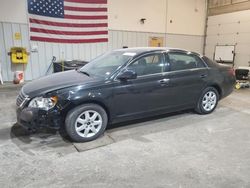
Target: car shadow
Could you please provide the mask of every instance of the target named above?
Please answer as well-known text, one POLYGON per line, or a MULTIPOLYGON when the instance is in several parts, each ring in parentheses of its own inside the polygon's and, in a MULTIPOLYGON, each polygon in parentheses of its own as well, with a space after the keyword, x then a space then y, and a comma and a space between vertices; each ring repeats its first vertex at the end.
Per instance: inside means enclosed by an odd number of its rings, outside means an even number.
POLYGON ((83 146, 89 149, 86 145, 91 145, 90 150, 104 145, 102 140, 108 140, 104 138, 107 137, 112 140, 112 142, 109 140, 107 145, 110 144, 128 139, 132 139, 139 140, 144 142, 148 142, 148 140, 142 137, 148 134, 155 133, 178 128, 188 125, 188 123, 184 124, 172 125, 174 124, 168 124, 169 121, 185 116, 184 117, 194 113, 190 110, 182 111, 155 116, 147 118, 139 119, 131 121, 109 125, 104 136, 96 140, 86 143, 73 143, 67 135, 65 129, 63 128, 58 131, 46 128, 39 129, 36 133, 31 133, 22 127, 15 123, 11 128, 10 135, 12 142, 20 148, 24 152, 28 153, 28 150, 32 150, 37 149, 42 147, 53 148, 55 149, 59 147, 71 147, 78 151, 82 144, 86 146, 83 146))
POLYGON ((46 140, 52 136, 56 137, 60 137, 62 141, 69 142, 70 140, 64 129, 55 130, 53 129, 45 128, 41 128, 37 130, 37 131, 33 133, 24 128, 16 123, 11 127, 10 135, 12 139, 17 138, 23 142, 24 143, 29 143, 33 140, 30 138, 34 137, 46 140))
POLYGON ((191 110, 185 110, 181 111, 175 112, 164 114, 158 115, 149 117, 136 119, 134 120, 126 121, 121 123, 117 123, 109 125, 108 124, 107 130, 111 130, 119 127, 120 128, 125 127, 123 128, 132 126, 134 127, 137 126, 142 126, 141 123, 153 121, 160 120, 166 118, 174 118, 180 115, 188 114, 189 113, 193 113, 193 111, 191 110))
POLYGON ((10 134, 10 138, 12 142, 13 143, 21 150, 26 153, 31 154, 30 151, 37 152, 44 152, 49 151, 53 147, 55 152, 60 152, 63 156, 64 150, 63 148, 67 148, 64 153, 69 153, 76 152, 76 150, 72 142, 69 141, 69 139, 66 134, 62 130, 58 131, 53 129, 43 128, 39 129, 36 133, 32 133, 27 130, 16 123, 11 127, 10 134))
POLYGON ((193 123, 192 121, 185 121, 185 123, 180 123, 181 118, 185 118, 191 115, 198 117, 193 111, 194 110, 184 110, 182 111, 181 111, 170 113, 140 119, 109 125, 106 131, 106 132, 111 138, 117 142, 129 139, 139 140, 144 142, 148 142, 145 138, 146 135, 166 131, 173 129, 177 129, 182 127, 187 126, 193 123), (175 121, 177 118, 179 121, 175 121))

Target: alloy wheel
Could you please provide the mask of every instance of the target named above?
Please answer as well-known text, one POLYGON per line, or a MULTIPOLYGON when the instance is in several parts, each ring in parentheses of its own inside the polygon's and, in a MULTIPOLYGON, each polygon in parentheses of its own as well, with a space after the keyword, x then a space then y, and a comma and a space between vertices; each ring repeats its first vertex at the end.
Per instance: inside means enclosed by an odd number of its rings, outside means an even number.
POLYGON ((203 109, 208 112, 213 110, 215 108, 217 101, 217 96, 215 92, 213 91, 209 91, 203 96, 202 103, 203 109))
POLYGON ((76 133, 80 136, 84 138, 87 138, 95 136, 100 130, 102 126, 103 122, 101 115, 96 111, 92 110, 89 110, 85 111, 78 116, 75 122, 75 127, 76 133))

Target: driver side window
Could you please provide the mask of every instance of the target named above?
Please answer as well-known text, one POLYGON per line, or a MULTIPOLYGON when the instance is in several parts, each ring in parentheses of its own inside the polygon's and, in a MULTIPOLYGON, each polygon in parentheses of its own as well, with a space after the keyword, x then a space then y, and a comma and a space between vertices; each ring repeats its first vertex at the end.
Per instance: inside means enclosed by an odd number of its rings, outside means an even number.
POLYGON ((142 57, 128 66, 128 68, 134 70, 137 74, 138 76, 142 76, 147 75, 159 73, 163 72, 164 62, 163 55, 161 54, 153 54, 151 55, 150 55, 142 57))

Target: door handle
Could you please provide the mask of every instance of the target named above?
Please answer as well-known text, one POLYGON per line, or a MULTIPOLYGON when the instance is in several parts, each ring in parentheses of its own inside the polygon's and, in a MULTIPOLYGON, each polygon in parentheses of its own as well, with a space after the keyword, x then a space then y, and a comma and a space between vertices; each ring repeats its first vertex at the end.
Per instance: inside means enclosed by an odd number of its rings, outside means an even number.
POLYGON ((168 84, 170 80, 171 79, 167 79, 165 78, 161 80, 159 80, 159 83, 162 85, 168 84))
POLYGON ((200 75, 200 78, 206 78, 207 76, 207 74, 204 74, 200 75))

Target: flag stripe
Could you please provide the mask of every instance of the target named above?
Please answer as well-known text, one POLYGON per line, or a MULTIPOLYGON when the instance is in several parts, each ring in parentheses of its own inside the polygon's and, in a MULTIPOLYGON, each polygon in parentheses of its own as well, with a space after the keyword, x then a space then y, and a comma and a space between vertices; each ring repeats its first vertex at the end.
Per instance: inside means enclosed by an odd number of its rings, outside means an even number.
POLYGON ((108 34, 108 31, 94 31, 84 32, 70 31, 66 31, 52 30, 37 28, 31 28, 30 30, 31 32, 44 33, 51 34, 66 35, 103 35, 108 34))
POLYGON ((107 8, 89 8, 79 7, 65 6, 64 9, 67 10, 74 11, 78 11, 83 12, 81 11, 94 12, 107 12, 107 8))
POLYGON ((41 37, 31 36, 31 40, 38 41, 48 42, 63 43, 93 43, 104 42, 108 42, 108 38, 104 38, 90 39, 61 39, 53 38, 41 37))
POLYGON ((30 23, 34 23, 38 24, 51 26, 62 27, 74 27, 78 28, 81 27, 79 28, 92 27, 90 28, 95 27, 108 27, 108 24, 106 23, 98 23, 88 24, 78 23, 80 24, 74 23, 67 23, 57 22, 47 21, 36 19, 29 18, 30 22, 30 23))
POLYGON ((82 3, 68 2, 64 2, 64 6, 74 7, 85 8, 107 8, 107 4, 96 4, 82 3))
POLYGON ((63 39, 81 40, 82 39, 91 39, 104 38, 108 38, 108 35, 107 34, 101 35, 66 35, 56 34, 40 33, 30 31, 31 35, 31 36, 42 37, 54 38, 63 39))
POLYGON ((80 11, 75 11, 65 10, 64 13, 65 15, 69 15, 84 16, 101 16, 105 15, 106 17, 107 13, 105 12, 94 12, 80 11))
POLYGON ((104 15, 102 16, 87 16, 73 15, 64 15, 64 18, 69 19, 73 19, 88 20, 96 20, 103 19, 107 19, 108 17, 104 15))
POLYGON ((100 20, 81 20, 77 19, 79 20, 71 19, 65 19, 57 18, 47 17, 35 15, 31 15, 33 16, 30 18, 34 19, 46 21, 55 22, 63 23, 82 24, 92 24, 107 23, 107 20, 102 19, 100 20))
POLYGON ((107 4, 107 0, 63 0, 66 2, 82 3, 97 4, 107 4))
POLYGON ((69 28, 67 27, 63 27, 47 25, 43 25, 34 23, 30 23, 30 28, 34 28, 47 29, 52 30, 69 31, 76 31, 81 32, 98 31, 106 31, 109 29, 106 27, 73 27, 69 28))

